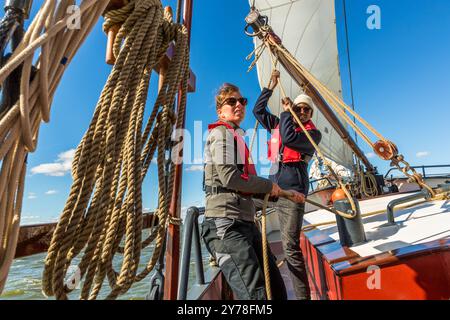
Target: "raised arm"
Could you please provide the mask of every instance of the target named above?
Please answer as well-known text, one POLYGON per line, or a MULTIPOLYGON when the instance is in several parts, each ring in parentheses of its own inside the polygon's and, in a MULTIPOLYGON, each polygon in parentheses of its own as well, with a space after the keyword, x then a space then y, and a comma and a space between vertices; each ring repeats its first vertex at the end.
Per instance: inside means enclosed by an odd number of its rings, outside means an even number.
POLYGON ((264 128, 270 132, 272 130, 279 124, 279 118, 271 113, 267 110, 268 102, 272 94, 274 89, 277 85, 279 81, 280 74, 278 70, 274 70, 272 73, 268 87, 269 88, 263 88, 262 92, 257 100, 253 110, 253 114, 258 121, 264 128))
POLYGON ((273 92, 273 91, 267 88, 263 88, 262 92, 257 100, 253 109, 253 113, 255 117, 258 121, 266 130, 270 131, 276 127, 279 123, 279 118, 276 116, 270 113, 267 109, 268 102, 273 92))

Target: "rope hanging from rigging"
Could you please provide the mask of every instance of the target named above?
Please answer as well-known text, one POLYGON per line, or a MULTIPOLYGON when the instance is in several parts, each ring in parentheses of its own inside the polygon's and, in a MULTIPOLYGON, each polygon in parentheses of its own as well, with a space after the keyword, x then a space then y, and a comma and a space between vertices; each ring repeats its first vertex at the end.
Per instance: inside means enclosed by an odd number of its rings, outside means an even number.
MULTIPOLYGON (((356 207, 353 198, 349 192, 346 185, 343 182, 341 178, 333 169, 330 162, 326 159, 322 152, 320 148, 315 142, 302 123, 297 114, 293 111, 291 106, 289 106, 289 110, 291 114, 295 119, 297 123, 304 133, 308 140, 314 148, 317 154, 315 155, 320 159, 321 159, 330 174, 331 174, 345 194, 352 207, 352 212, 348 213, 336 210, 333 211, 343 217, 350 219, 354 218, 356 215, 356 207)), ((280 80, 279 85, 280 89, 283 99, 290 99, 288 98, 280 80)), ((272 68, 275 69, 277 63, 274 58, 269 47, 269 52, 272 63, 272 68)))
POLYGON ((166 224, 169 220, 169 206, 174 184, 174 163, 170 162, 169 172, 165 171, 165 152, 170 144, 170 138, 175 125, 180 128, 185 109, 189 67, 188 33, 184 26, 175 24, 164 19, 160 0, 132 0, 116 14, 112 11, 106 14, 105 26, 121 23, 114 45, 115 65, 101 94, 90 126, 77 149, 72 170, 74 180, 70 194, 52 239, 46 260, 43 278, 43 289, 46 295, 55 295, 57 299, 66 299, 69 288, 65 285, 64 278, 71 263, 78 254, 82 256, 78 266, 83 282, 80 299, 96 299, 107 277, 111 290, 106 298, 114 299, 128 290, 132 284, 143 279, 151 272, 159 257, 166 231, 166 224), (142 183, 156 152, 159 189, 159 205, 156 213, 159 223, 153 229, 149 237, 142 241, 142 183), (172 41, 175 41, 175 53, 168 67, 167 72, 145 127, 143 128, 144 113, 151 72, 158 64, 172 41), (138 271, 142 250, 155 240, 154 252, 142 271, 138 271), (181 106, 179 114, 175 114, 173 106, 180 83, 182 87, 182 93, 178 98, 181 106), (119 272, 113 269, 117 261, 117 253, 123 253, 122 263, 119 272), (164 183, 167 174, 169 183, 164 183))
MULTIPOLYGON (((0 293, 5 283, 9 268, 13 260, 18 238, 22 202, 26 169, 26 161, 28 152, 34 151, 36 147, 41 120, 49 122, 51 100, 66 68, 108 4, 108 0, 83 0, 80 5, 80 29, 75 30, 68 28, 68 21, 71 17, 67 8, 73 5, 73 1, 65 0, 49 0, 44 2, 20 43, 0 70, 0 83, 4 83, 7 78, 21 68, 20 87, 20 98, 4 108, 0 114, 0 240, 0 293), (34 55, 39 48, 40 54, 35 67, 33 65, 34 55)), ((30 8, 24 8, 24 14, 30 8)))

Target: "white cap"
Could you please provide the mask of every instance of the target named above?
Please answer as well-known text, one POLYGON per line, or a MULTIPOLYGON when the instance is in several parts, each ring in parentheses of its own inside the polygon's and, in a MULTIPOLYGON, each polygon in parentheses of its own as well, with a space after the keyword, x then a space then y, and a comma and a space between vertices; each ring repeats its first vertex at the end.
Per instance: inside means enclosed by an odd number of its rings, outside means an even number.
POLYGON ((297 105, 301 103, 304 103, 308 105, 312 108, 313 108, 314 104, 312 100, 308 95, 304 94, 301 94, 297 96, 293 102, 294 105, 297 105))

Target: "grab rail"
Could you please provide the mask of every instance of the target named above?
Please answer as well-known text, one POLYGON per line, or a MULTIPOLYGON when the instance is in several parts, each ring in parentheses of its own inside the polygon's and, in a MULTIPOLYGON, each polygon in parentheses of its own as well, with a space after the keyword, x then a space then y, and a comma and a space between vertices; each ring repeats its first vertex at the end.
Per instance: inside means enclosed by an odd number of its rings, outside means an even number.
POLYGON ((325 180, 327 181, 329 186, 336 186, 336 183, 333 184, 329 178, 328 177, 324 177, 322 178, 311 180, 309 181, 310 187, 309 193, 310 192, 315 192, 314 183, 318 184, 320 181, 325 180))
POLYGON ((194 206, 187 209, 184 225, 184 230, 182 254, 178 295, 178 300, 186 300, 188 288, 189 274, 191 255, 192 240, 194 240, 194 257, 196 269, 196 282, 199 286, 205 284, 205 279, 203 266, 198 219, 199 215, 204 214, 204 208, 199 208, 194 206))
MULTIPOLYGON (((423 178, 427 178, 426 171, 425 169, 436 168, 450 168, 450 165, 423 165, 421 166, 411 166, 411 168, 416 169, 422 169, 422 174, 423 178)), ((398 170, 398 168, 392 168, 385 174, 384 178, 387 179, 388 179, 388 177, 391 172, 391 171, 398 170)), ((446 177, 450 174, 448 174, 444 177, 446 177)), ((432 176, 427 176, 430 177, 432 176)), ((391 178, 392 180, 392 177, 391 178)))

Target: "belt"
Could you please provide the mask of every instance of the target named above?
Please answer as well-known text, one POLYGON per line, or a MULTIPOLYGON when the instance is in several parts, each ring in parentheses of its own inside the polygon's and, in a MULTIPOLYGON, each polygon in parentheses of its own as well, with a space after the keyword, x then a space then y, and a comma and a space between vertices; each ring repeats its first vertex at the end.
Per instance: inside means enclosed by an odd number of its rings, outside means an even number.
POLYGON ((235 190, 230 189, 220 186, 210 186, 206 185, 205 188, 205 192, 210 194, 215 195, 222 193, 236 193, 240 194, 240 192, 235 190))
MULTIPOLYGON (((300 161, 303 162, 305 162, 307 165, 312 160, 312 156, 306 155, 307 154, 302 154, 301 157, 300 161)), ((278 162, 283 162, 283 158, 281 152, 278 156, 278 162)))
MULTIPOLYGON (((254 198, 263 200, 265 196, 265 194, 252 194, 244 193, 234 190, 230 189, 220 186, 210 186, 206 185, 204 190, 205 192, 210 194, 215 195, 222 193, 235 193, 240 195, 247 196, 251 195, 254 198)), ((269 197, 269 201, 275 201, 275 202, 279 199, 276 197, 269 197)))

